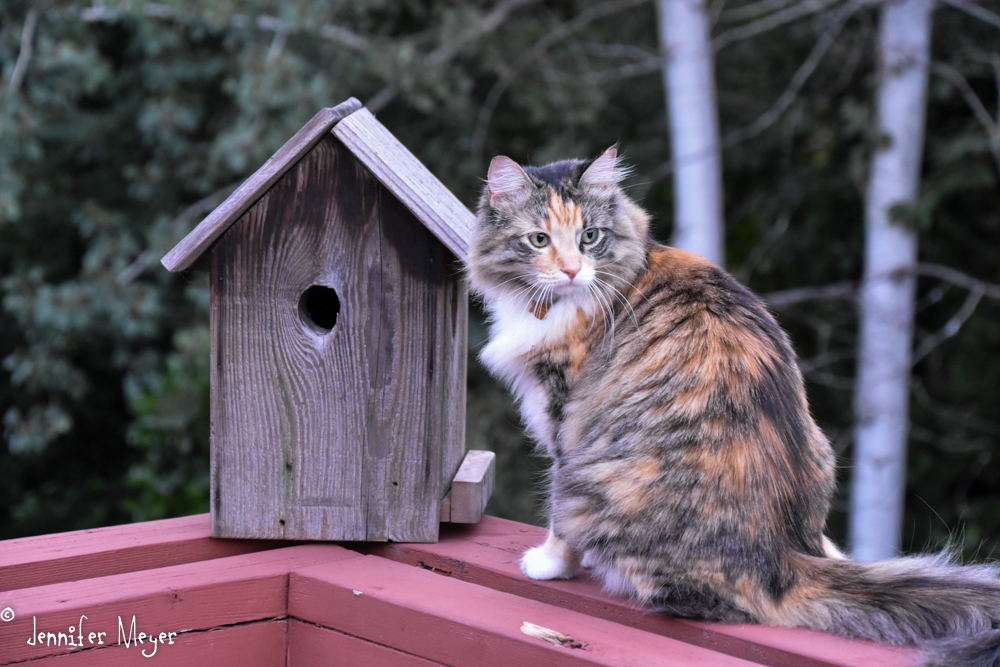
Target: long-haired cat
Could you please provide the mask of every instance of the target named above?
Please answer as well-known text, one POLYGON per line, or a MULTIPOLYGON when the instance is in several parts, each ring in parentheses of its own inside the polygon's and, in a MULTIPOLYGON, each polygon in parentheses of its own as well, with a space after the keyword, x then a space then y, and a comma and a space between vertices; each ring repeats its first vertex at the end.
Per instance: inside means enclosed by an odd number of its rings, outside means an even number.
POLYGON ((723 621, 795 626, 923 648, 927 665, 1000 665, 1000 584, 995 566, 955 566, 942 557, 911 557, 866 564, 846 559, 823 533, 835 482, 833 451, 810 415, 793 349, 761 300, 717 266, 689 252, 655 244, 648 238, 648 216, 620 189, 621 171, 614 146, 595 160, 570 160, 524 169, 505 156, 492 160, 467 267, 472 288, 482 297, 490 317, 490 339, 480 357, 513 390, 528 431, 552 459, 548 539, 522 556, 522 571, 534 579, 572 578, 584 559, 609 590, 626 594, 665 613, 723 621))

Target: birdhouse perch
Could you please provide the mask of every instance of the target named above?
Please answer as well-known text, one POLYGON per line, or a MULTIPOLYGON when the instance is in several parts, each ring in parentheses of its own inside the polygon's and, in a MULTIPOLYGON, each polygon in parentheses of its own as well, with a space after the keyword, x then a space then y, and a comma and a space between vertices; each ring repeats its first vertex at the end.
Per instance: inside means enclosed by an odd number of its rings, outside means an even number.
POLYGON ((477 522, 493 486, 493 457, 488 452, 464 452, 468 295, 454 259, 464 257, 474 216, 354 98, 320 112, 161 261, 169 271, 182 271, 207 255, 211 282, 211 532, 216 537, 434 542, 441 520, 477 522))

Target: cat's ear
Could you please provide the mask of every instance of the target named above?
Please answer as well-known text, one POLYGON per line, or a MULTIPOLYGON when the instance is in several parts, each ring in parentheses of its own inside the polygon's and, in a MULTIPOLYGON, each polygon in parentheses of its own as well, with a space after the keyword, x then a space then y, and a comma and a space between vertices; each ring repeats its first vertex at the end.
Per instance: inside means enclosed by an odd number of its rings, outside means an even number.
POLYGON ((610 195, 621 181, 627 174, 627 170, 618 166, 617 144, 610 147, 591 163, 580 177, 579 185, 582 189, 589 190, 597 194, 610 195))
POLYGON ((527 192, 531 185, 531 181, 529 177, 519 165, 511 159, 505 156, 495 156, 491 162, 488 173, 488 185, 490 205, 495 207, 505 202, 517 201, 521 195, 527 192))

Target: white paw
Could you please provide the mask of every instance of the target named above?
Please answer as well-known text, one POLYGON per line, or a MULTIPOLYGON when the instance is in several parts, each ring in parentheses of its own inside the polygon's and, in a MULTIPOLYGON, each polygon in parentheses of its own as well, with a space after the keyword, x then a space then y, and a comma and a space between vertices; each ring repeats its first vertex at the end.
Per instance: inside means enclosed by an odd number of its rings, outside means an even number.
POLYGON ((575 563, 570 563, 561 558, 555 557, 543 545, 529 549, 525 552, 521 560, 521 570, 527 577, 538 580, 565 579, 573 577, 575 573, 575 563))
POLYGON ((592 549, 585 552, 581 561, 581 567, 592 568, 598 563, 597 553, 592 549))

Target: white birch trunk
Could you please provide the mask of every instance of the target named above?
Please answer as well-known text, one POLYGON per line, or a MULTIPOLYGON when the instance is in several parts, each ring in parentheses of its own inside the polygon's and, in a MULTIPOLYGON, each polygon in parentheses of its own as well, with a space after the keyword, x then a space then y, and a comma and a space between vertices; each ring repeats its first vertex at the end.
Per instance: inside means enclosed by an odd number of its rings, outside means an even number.
POLYGON ((887 146, 875 152, 872 162, 865 213, 865 255, 861 299, 859 351, 855 400, 856 418, 850 525, 850 547, 854 558, 867 561, 893 557, 899 552, 905 483, 909 393, 917 253, 917 232, 891 219, 890 210, 894 205, 915 203, 918 195, 930 53, 930 31, 932 0, 904 0, 883 7, 879 32, 880 82, 877 101, 880 132, 887 139, 887 146))
POLYGON ((724 262, 724 225, 719 127, 715 93, 713 57, 706 0, 657 0, 660 39, 665 61, 663 68, 673 166, 675 206, 673 246, 697 253, 722 266, 724 262))

